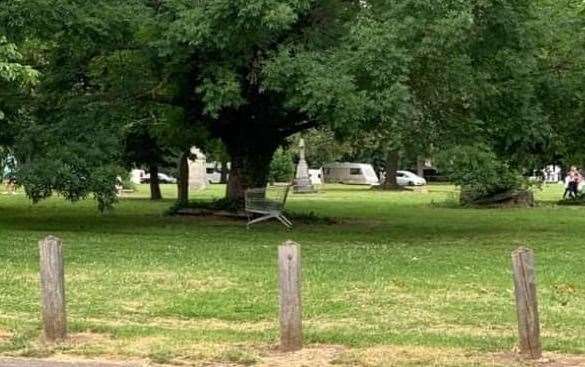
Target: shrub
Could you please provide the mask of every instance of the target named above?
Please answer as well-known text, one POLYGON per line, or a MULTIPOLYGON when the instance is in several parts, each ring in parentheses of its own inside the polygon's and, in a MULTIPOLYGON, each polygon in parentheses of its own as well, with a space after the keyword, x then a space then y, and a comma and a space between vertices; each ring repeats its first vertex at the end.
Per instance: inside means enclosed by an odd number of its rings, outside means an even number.
POLYGON ((130 190, 135 191, 136 189, 136 184, 133 182, 132 181, 130 176, 128 175, 124 175, 126 176, 122 176, 121 185, 122 183, 122 188, 125 190, 130 190))
POLYGON ((280 147, 275 153, 270 167, 269 180, 271 182, 290 182, 294 175, 295 169, 291 152, 280 147))
POLYGON ((480 145, 473 145, 454 148, 450 149, 442 154, 439 160, 441 168, 453 183, 461 187, 461 193, 462 201, 471 202, 490 197, 507 192, 520 190, 525 188, 525 181, 517 170, 510 167, 507 163, 503 162, 487 147, 480 145))

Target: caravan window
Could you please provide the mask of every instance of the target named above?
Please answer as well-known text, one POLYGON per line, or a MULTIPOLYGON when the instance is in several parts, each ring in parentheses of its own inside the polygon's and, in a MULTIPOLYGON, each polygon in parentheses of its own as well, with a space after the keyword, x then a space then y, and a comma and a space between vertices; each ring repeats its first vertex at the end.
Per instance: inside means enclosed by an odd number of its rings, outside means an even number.
POLYGON ((209 174, 213 174, 215 172, 214 168, 206 168, 206 173, 209 174))
POLYGON ((361 175, 362 173, 361 169, 359 168, 350 168, 350 175, 361 175))

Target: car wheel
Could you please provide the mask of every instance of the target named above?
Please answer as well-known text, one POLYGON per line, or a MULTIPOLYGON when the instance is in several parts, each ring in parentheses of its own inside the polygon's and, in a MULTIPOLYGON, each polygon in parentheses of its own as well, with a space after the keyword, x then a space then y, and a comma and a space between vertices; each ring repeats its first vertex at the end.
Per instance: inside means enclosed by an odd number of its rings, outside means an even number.
POLYGON ((414 182, 410 181, 408 182, 408 186, 415 186, 414 182))

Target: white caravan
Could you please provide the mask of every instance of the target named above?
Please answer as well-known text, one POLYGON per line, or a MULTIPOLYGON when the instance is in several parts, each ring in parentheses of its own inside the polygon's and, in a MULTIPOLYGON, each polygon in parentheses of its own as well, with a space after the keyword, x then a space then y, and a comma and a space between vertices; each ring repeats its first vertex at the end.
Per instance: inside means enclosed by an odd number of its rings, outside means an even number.
POLYGON ((325 183, 337 183, 361 185, 379 185, 380 183, 378 178, 371 164, 357 163, 331 163, 333 164, 328 164, 323 167, 323 175, 325 183))

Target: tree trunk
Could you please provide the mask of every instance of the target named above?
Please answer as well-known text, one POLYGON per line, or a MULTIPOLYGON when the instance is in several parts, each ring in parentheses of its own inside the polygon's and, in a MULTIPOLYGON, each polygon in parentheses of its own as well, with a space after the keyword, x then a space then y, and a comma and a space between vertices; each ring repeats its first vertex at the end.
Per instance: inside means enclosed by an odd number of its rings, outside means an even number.
POLYGON ((307 121, 307 116, 303 113, 290 112, 282 104, 282 100, 279 94, 267 93, 253 80, 247 87, 247 103, 237 109, 225 109, 222 113, 217 122, 213 124, 213 132, 216 137, 220 138, 230 159, 231 163, 226 193, 226 198, 236 206, 243 207, 246 189, 266 186, 272 159, 275 152, 288 136, 315 126, 307 121))
POLYGON ((424 173, 425 161, 424 157, 420 156, 419 156, 417 160, 417 175, 423 178, 424 178, 424 173))
POLYGON ((278 145, 262 145, 258 142, 247 147, 242 147, 241 142, 235 146, 226 146, 231 157, 231 166, 226 193, 227 199, 235 203, 243 208, 245 196, 245 190, 252 188, 265 187, 269 176, 270 164, 278 145))
POLYGON ((226 159, 222 159, 221 162, 221 168, 220 183, 223 184, 227 183, 228 179, 228 160, 226 159))
POLYGON ((158 178, 159 169, 158 165, 155 163, 149 164, 150 184, 151 200, 162 200, 162 196, 160 187, 159 176, 158 178))
POLYGON ((394 190, 401 189, 397 182, 397 171, 399 167, 400 154, 398 150, 393 150, 388 153, 386 158, 385 171, 386 171, 385 180, 383 186, 383 190, 394 190))
POLYGON ((189 170, 188 153, 182 153, 179 162, 179 175, 177 183, 178 187, 178 202, 181 207, 187 207, 189 202, 189 170))

